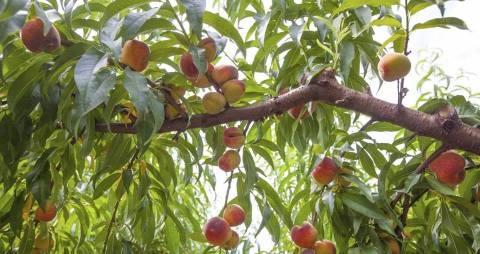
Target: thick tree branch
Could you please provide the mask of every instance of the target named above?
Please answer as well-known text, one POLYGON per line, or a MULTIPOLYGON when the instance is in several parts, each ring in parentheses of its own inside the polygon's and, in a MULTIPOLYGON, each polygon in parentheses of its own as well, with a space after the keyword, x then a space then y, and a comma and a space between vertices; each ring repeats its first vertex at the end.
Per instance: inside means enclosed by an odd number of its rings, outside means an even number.
MULTIPOLYGON (((190 120, 183 118, 165 122, 159 132, 161 133, 194 128, 204 128, 226 123, 240 121, 257 121, 266 117, 282 113, 295 106, 313 101, 320 101, 367 115, 378 121, 389 122, 407 129, 419 135, 430 137, 441 141, 453 149, 460 149, 480 155, 480 130, 460 122, 447 131, 435 115, 431 115, 404 107, 399 108, 394 104, 381 100, 370 95, 352 90, 338 83, 332 69, 326 69, 314 78, 309 85, 300 87, 280 96, 268 100, 261 104, 242 108, 230 108, 216 115, 201 114, 192 116, 190 120)), ((129 133, 136 133, 136 128, 132 125, 127 125, 120 123, 97 123, 96 130, 100 132, 129 133)))

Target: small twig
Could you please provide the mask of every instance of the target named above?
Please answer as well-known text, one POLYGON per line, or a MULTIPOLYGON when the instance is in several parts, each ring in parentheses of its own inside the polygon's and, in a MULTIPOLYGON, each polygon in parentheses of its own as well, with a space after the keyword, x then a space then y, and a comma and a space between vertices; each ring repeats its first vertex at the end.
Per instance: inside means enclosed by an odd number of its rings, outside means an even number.
POLYGON ((150 79, 147 78, 147 80, 148 84, 154 88, 159 90, 164 96, 167 102, 168 103, 172 105, 175 109, 176 111, 180 113, 182 117, 185 117, 186 116, 186 112, 185 111, 177 102, 172 96, 171 91, 168 89, 150 79))
MULTIPOLYGON (((407 6, 408 4, 408 0, 404 0, 404 7, 406 19, 406 25, 405 30, 406 32, 404 50, 404 55, 406 56, 410 53, 408 49, 410 37, 410 16, 409 11, 407 6)), ((405 78, 402 78, 398 83, 397 85, 398 89, 398 107, 400 108, 402 107, 403 99, 405 96, 404 88, 405 78)))
POLYGON ((248 121, 243 131, 243 134, 245 137, 249 129, 252 122, 253 121, 248 121))
MULTIPOLYGON (((109 236, 110 236, 113 225, 115 223, 116 217, 116 213, 117 213, 120 202, 123 195, 119 197, 115 204, 114 210, 112 214, 112 217, 108 226, 103 248, 102 252, 103 254, 107 252, 106 251, 108 243, 109 236)), ((127 166, 127 170, 128 169, 132 168, 133 164, 137 158, 140 152, 140 150, 141 149, 137 148, 134 153, 129 162, 127 166)))
POLYGON ((175 10, 173 6, 169 0, 167 0, 167 2, 170 7, 171 8, 175 18, 178 23, 180 27, 182 32, 188 41, 190 42, 190 38, 188 33, 183 25, 183 23, 180 19, 178 15, 176 10, 175 10))
POLYGON ((229 195, 230 191, 233 178, 233 171, 232 171, 229 177, 227 190, 225 198, 225 202, 224 205, 223 210, 227 207, 228 203, 229 195))
POLYGON ((359 130, 359 132, 364 131, 372 124, 377 121, 373 118, 370 118, 369 121, 364 124, 359 130))

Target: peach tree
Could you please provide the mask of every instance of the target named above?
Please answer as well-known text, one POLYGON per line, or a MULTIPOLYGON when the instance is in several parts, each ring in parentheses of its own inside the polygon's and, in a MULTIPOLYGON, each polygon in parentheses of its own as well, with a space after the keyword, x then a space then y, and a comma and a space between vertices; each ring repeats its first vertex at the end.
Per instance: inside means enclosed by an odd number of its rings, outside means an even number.
MULTIPOLYGON (((408 57, 416 49, 409 38, 431 28, 469 29, 460 17, 444 17, 446 0, 290 0, 270 1, 248 0, 217 1, 195 0, 0 0, 0 253, 402 253, 476 253, 480 250, 479 167, 480 142, 478 94, 452 79, 432 62, 418 72, 418 83, 412 83, 411 75, 418 64, 408 57), (389 102, 372 94, 371 86, 395 90, 398 96, 389 102), (413 17, 422 15, 426 8, 438 8, 438 15, 424 22, 414 22, 413 17), (404 96, 418 96, 417 102, 411 107, 403 104, 404 96), (389 36, 381 41, 375 34, 380 28, 388 30, 389 36)), ((448 37, 449 30, 440 30, 448 37)))

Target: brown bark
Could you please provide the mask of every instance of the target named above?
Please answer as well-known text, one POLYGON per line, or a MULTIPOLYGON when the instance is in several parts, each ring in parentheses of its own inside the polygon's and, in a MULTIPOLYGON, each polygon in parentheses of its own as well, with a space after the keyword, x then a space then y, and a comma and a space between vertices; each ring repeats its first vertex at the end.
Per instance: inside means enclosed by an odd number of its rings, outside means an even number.
MULTIPOLYGON (((268 100, 260 104, 242 108, 230 108, 216 115, 201 114, 192 116, 189 123, 187 119, 183 118, 165 122, 159 133, 178 131, 195 128, 204 128, 226 123, 245 120, 252 121, 260 120, 273 115, 282 113, 295 106, 313 101, 319 101, 368 115, 378 121, 389 122, 407 129, 419 135, 430 137, 441 141, 453 149, 455 148, 471 152, 480 155, 480 129, 459 122, 452 128, 446 128, 436 115, 431 115, 384 101, 365 93, 361 93, 350 89, 338 83, 332 69, 326 69, 312 79, 309 85, 300 87, 280 96, 268 100)), ((96 130, 100 132, 127 133, 136 133, 135 126, 118 123, 100 123, 96 125, 96 130)))

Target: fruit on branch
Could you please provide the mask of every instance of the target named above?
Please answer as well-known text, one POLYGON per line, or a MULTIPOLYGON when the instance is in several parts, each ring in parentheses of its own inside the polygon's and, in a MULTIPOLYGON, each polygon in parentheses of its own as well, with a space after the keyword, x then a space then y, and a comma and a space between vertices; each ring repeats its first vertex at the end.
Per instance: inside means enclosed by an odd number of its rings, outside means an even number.
POLYGON ((145 43, 141 41, 137 40, 127 40, 123 46, 119 60, 121 64, 129 67, 133 70, 138 72, 142 72, 147 68, 150 55, 150 51, 149 46, 145 43))
POLYGON ((243 223, 245 219, 245 213, 243 209, 243 208, 238 205, 234 204, 230 205, 228 205, 225 209, 223 213, 223 217, 231 227, 237 226, 243 223))
POLYGON ((234 79, 235 80, 230 80, 224 83, 221 87, 221 89, 226 99, 229 104, 232 104, 238 101, 244 96, 245 92, 245 85, 243 81, 234 79))
POLYGON ((315 250, 311 249, 301 249, 303 250, 299 253, 302 254, 315 254, 315 250))
POLYGON ((227 150, 219 159, 218 164, 219 168, 226 172, 230 172, 236 168, 240 165, 241 159, 239 153, 235 150, 227 150))
MULTIPOLYGON (((165 118, 168 120, 172 120, 178 118, 182 116, 182 112, 180 112, 172 105, 167 103, 166 105, 165 103, 165 118)), ((183 104, 179 105, 184 111, 185 113, 185 108, 183 104)))
MULTIPOLYGON (((294 107, 290 109, 287 111, 290 117, 294 119, 304 119, 308 117, 316 110, 317 106, 317 102, 313 101, 315 102, 312 102, 308 103, 309 107, 307 109, 306 104, 302 104, 294 107)), ((288 88, 285 88, 280 90, 279 95, 282 95, 288 92, 288 88)))
POLYGON ((389 237, 386 241, 387 241, 388 246, 390 250, 391 254, 400 254, 400 247, 397 241, 393 238, 389 237))
POLYGON ((302 226, 295 225, 291 230, 291 238, 294 243, 298 246, 302 248, 312 248, 314 247, 317 235, 317 231, 313 225, 308 222, 304 222, 302 226))
POLYGON ((34 243, 34 248, 45 252, 53 248, 54 246, 54 241, 50 233, 45 236, 40 235, 40 234, 36 236, 34 243))
POLYGON ((314 169, 311 174, 312 176, 318 184, 322 185, 326 185, 330 183, 335 177, 339 172, 340 170, 333 159, 329 157, 325 157, 314 169))
POLYGON ((239 244, 240 240, 238 233, 236 231, 232 230, 232 234, 230 238, 222 245, 222 248, 226 250, 232 250, 236 248, 239 244))
POLYGON ((411 68, 411 63, 408 57, 403 54, 399 53, 390 53, 382 57, 378 64, 378 69, 383 80, 388 82, 397 80, 402 78, 406 76, 410 72, 411 68))
POLYGON ((222 218, 218 217, 214 217, 210 219, 209 219, 206 224, 205 224, 203 229, 203 233, 209 243, 215 246, 221 246, 227 242, 231 237, 232 235, 232 231, 228 223, 222 218))
POLYGON ((45 36, 44 33, 44 24, 42 20, 38 18, 36 18, 26 22, 21 31, 21 37, 22 41, 26 48, 32 52, 37 53, 44 51, 51 52, 56 50, 60 47, 61 43, 60 36, 57 29, 52 24, 51 28, 45 36))
POLYGON ((120 112, 121 116, 121 121, 126 124, 130 124, 135 123, 137 119, 138 113, 133 103, 133 102, 126 100, 122 100, 120 104, 123 108, 120 112))
POLYGON ((465 160, 462 156, 457 153, 453 151, 447 151, 438 156, 438 157, 429 164, 429 168, 435 173, 437 178, 439 181, 452 187, 454 187, 463 181, 465 177, 465 160))
POLYGON ((56 215, 56 208, 52 201, 47 201, 45 206, 44 208, 40 207, 35 211, 35 219, 39 221, 50 221, 54 219, 56 215))
POLYGON ((186 92, 185 88, 176 86, 174 85, 167 85, 167 86, 170 90, 170 94, 174 100, 178 101, 184 96, 186 92))
POLYGON ((206 94, 205 94, 202 100, 202 102, 205 112, 209 114, 217 114, 221 112, 225 109, 226 103, 227 103, 225 97, 221 93, 215 92, 210 92, 206 94))
POLYGON ((316 241, 314 246, 315 252, 315 254, 335 254, 336 252, 336 247, 334 243, 328 240, 318 240, 320 241, 316 241))
POLYGON ((234 66, 228 65, 215 66, 212 72, 212 78, 217 84, 221 85, 227 81, 231 80, 238 79, 238 71, 234 66))
POLYGON ((180 59, 180 66, 181 70, 185 76, 187 76, 188 79, 197 79, 199 72, 193 61, 193 57, 191 53, 187 52, 188 53, 183 54, 180 59))
POLYGON ((213 65, 209 64, 208 66, 207 73, 206 75, 201 74, 194 78, 189 78, 189 80, 192 84, 194 87, 201 88, 206 88, 211 86, 212 85, 209 79, 208 80, 208 75, 212 76, 211 75, 211 74, 214 68, 213 65))
POLYGON ((216 59, 217 53, 215 41, 211 38, 207 37, 207 38, 202 39, 199 45, 199 46, 205 50, 205 57, 208 62, 211 62, 216 59))
POLYGON ((237 149, 241 147, 245 142, 245 137, 242 130, 236 127, 230 127, 226 129, 225 130, 223 134, 223 141, 225 145, 226 146, 232 149, 237 149))

